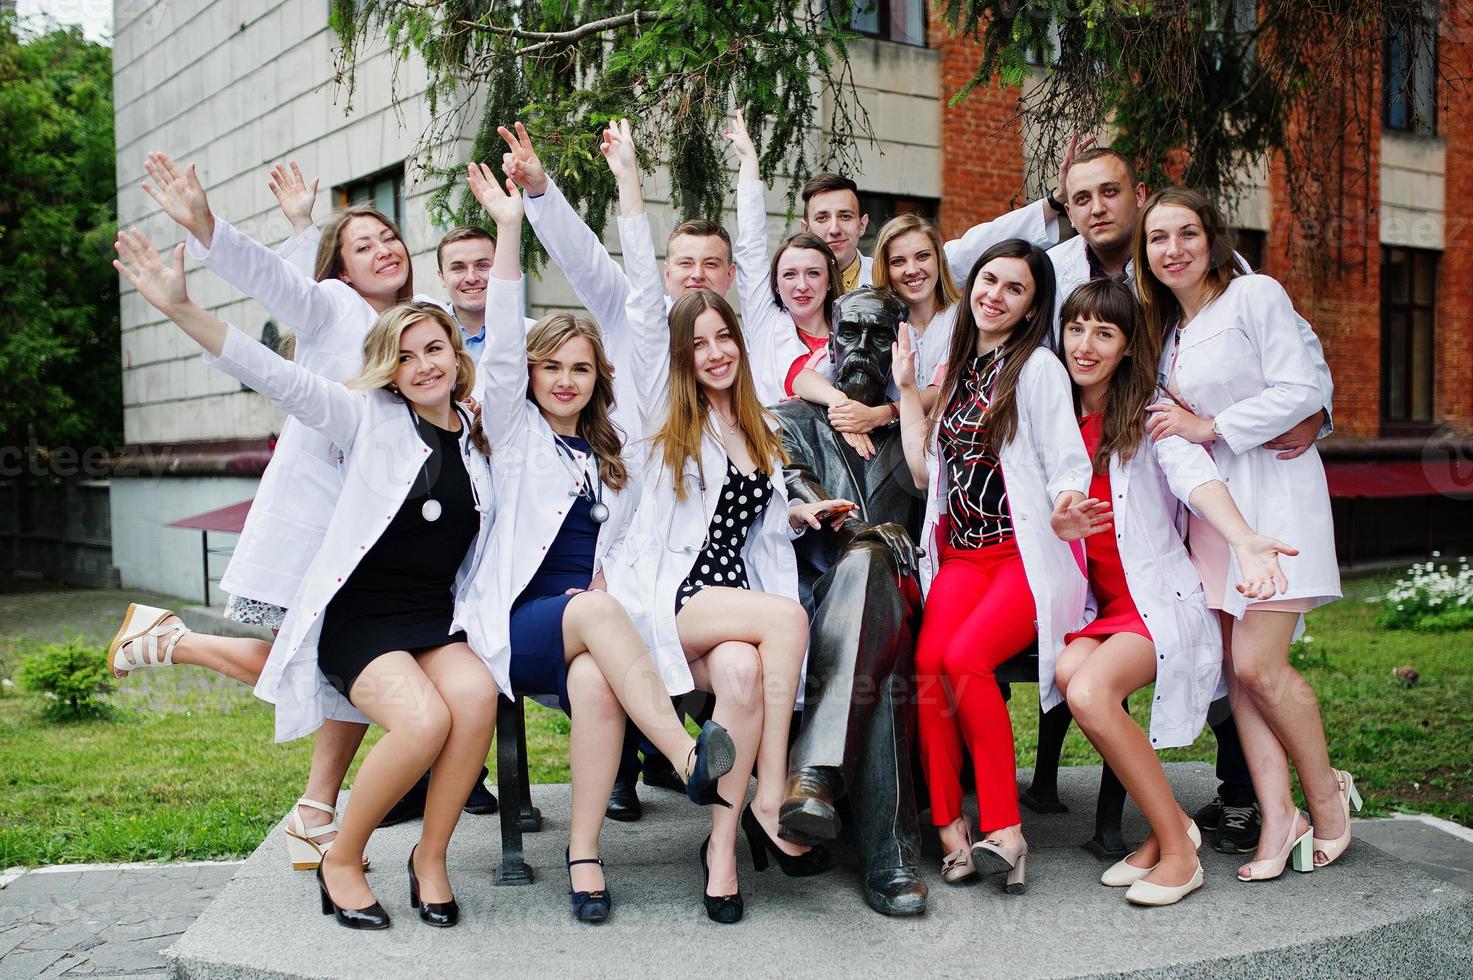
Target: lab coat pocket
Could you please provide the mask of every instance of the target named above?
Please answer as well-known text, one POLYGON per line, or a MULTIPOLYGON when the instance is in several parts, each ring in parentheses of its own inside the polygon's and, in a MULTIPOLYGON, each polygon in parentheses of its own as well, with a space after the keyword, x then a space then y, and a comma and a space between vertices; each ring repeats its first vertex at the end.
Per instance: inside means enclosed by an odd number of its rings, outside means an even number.
MULTIPOLYGON (((1236 326, 1226 328, 1190 348, 1190 360, 1196 369, 1191 374, 1202 397, 1199 406, 1221 402, 1222 408, 1258 393, 1263 389, 1262 371, 1259 352, 1247 332, 1236 326)), ((1202 409, 1214 413, 1220 409, 1202 409)))

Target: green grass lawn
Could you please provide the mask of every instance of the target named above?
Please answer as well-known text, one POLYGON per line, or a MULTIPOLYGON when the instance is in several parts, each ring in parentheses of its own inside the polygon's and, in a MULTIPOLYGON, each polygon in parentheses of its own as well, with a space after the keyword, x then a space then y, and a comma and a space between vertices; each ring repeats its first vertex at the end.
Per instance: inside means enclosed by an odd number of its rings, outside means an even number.
MULTIPOLYGON (((62 725, 41 720, 33 697, 0 696, 0 867, 95 861, 200 859, 247 855, 300 794, 310 754, 310 739, 274 745, 270 710, 239 686, 192 667, 140 673, 119 685, 114 719, 62 725)), ((1390 580, 1385 576, 1346 583, 1351 598, 1310 615, 1313 656, 1300 665, 1320 696, 1334 762, 1354 772, 1371 814, 1401 809, 1426 811, 1473 826, 1473 631, 1436 635, 1381 632, 1374 627, 1375 607, 1359 599, 1384 592, 1390 580), (1422 676, 1418 686, 1404 689, 1390 674, 1398 666, 1414 666, 1422 676)), ((67 629, 105 644, 129 599, 124 593, 70 593, 0 595, 0 677, 12 677, 18 651, 33 641, 59 639, 67 629)), ((531 704, 527 715, 534 782, 566 782, 568 721, 560 714, 531 704)), ((1020 762, 1030 767, 1036 736, 1036 701, 1031 687, 1021 687, 1011 703, 1020 762)), ((1098 758, 1076 728, 1065 743, 1065 764, 1097 764, 1098 758)), ((1167 760, 1213 760, 1215 747, 1209 732, 1192 747, 1163 753, 1167 760)))

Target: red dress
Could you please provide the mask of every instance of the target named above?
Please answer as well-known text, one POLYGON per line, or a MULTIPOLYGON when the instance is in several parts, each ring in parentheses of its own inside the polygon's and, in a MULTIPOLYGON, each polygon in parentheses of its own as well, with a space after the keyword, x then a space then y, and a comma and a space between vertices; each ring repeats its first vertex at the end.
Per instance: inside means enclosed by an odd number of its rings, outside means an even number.
MULTIPOLYGON (((1066 644, 1081 636, 1104 638, 1122 632, 1134 633, 1152 639, 1130 595, 1117 544, 1118 524, 1110 530, 1093 535, 1084 540, 1089 585, 1099 611, 1097 617, 1082 629, 1065 635, 1066 644)), ((1088 453, 1092 459, 1102 433, 1102 414, 1096 413, 1080 419, 1081 431, 1088 453)), ((1108 472, 1092 474, 1089 497, 1113 502, 1108 472)))

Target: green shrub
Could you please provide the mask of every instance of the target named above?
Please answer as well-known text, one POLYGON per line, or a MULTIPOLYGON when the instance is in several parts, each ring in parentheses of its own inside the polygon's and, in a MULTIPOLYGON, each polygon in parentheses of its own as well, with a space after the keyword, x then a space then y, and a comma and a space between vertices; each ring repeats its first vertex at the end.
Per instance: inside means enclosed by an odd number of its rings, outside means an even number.
POLYGON ((17 675, 20 688, 43 696, 43 713, 52 720, 75 720, 108 715, 110 708, 101 699, 114 688, 115 681, 107 665, 105 649, 87 645, 82 638, 69 635, 64 642, 41 645, 22 655, 17 675))
MULTIPOLYGON (((1377 626, 1386 629, 1402 629, 1423 632, 1444 632, 1473 628, 1473 570, 1467 557, 1461 557, 1453 570, 1447 564, 1430 561, 1412 565, 1406 577, 1399 579, 1382 600, 1383 605, 1377 616, 1377 626)), ((1440 558, 1439 553, 1433 552, 1433 559, 1440 558)))

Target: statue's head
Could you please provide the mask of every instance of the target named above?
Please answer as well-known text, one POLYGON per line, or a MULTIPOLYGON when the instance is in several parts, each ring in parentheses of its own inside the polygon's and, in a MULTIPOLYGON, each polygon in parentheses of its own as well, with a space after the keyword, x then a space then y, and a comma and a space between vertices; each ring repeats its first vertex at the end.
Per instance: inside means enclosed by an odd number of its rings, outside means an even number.
POLYGON ((891 348, 897 339, 899 324, 909 316, 908 306, 888 289, 862 287, 841 296, 835 305, 830 343, 834 361, 833 384, 849 397, 868 405, 876 405, 884 400, 891 370, 891 348))

